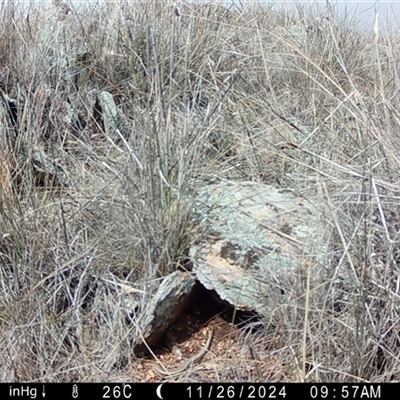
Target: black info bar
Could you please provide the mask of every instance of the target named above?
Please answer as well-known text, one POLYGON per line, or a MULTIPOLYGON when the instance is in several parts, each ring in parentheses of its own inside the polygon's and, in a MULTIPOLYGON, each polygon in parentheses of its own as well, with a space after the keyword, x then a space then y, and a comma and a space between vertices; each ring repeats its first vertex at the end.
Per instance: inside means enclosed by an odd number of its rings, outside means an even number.
POLYGON ((392 399, 398 397, 400 387, 400 383, 384 383, 380 384, 360 383, 321 384, 307 383, 74 383, 2 383, 0 387, 0 399, 43 399, 47 400, 76 399, 118 399, 122 400, 129 399, 143 399, 147 400, 156 399, 166 400, 187 399, 275 399, 279 400, 318 399, 392 399))

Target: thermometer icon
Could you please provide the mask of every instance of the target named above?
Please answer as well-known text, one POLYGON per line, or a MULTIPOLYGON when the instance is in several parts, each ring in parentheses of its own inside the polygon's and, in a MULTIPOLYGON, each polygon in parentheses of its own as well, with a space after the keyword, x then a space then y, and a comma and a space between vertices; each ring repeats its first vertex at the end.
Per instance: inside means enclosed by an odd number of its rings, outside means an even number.
POLYGON ((76 384, 74 384, 72 390, 72 396, 75 400, 78 396, 78 389, 76 384))

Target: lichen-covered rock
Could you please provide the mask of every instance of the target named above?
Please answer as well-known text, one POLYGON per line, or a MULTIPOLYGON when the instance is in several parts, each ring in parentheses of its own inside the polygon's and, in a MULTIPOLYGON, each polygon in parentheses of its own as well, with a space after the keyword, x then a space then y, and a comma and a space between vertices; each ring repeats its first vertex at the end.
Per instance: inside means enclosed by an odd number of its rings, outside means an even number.
POLYGON ((193 261, 193 272, 199 280, 207 289, 215 291, 219 297, 240 310, 250 310, 269 317, 274 309, 285 302, 290 291, 292 278, 302 267, 306 267, 313 263, 324 263, 327 251, 326 236, 329 229, 321 213, 308 201, 295 195, 293 191, 253 182, 224 182, 201 187, 195 206, 193 217, 199 224, 205 236, 190 247, 190 255, 193 261))
POLYGON ((83 67, 82 59, 87 59, 90 52, 90 46, 80 21, 67 5, 56 1, 43 10, 43 18, 38 23, 38 28, 34 39, 36 44, 32 49, 31 54, 32 58, 31 65, 37 63, 38 60, 42 60, 40 64, 36 64, 36 69, 40 65, 45 75, 54 75, 68 86, 74 81, 79 72, 83 67))
POLYGON ((32 164, 34 172, 38 182, 43 186, 50 187, 59 186, 59 185, 63 186, 68 187, 70 184, 68 176, 66 172, 57 162, 47 155, 41 151, 38 150, 32 153, 32 164))
POLYGON ((106 91, 102 91, 98 93, 99 106, 100 104, 102 114, 105 133, 107 137, 113 140, 118 140, 120 135, 119 131, 120 127, 120 114, 118 109, 116 105, 112 94, 106 91))
POLYGON ((195 280, 187 272, 176 271, 165 277, 152 299, 152 301, 141 320, 139 327, 142 333, 135 347, 135 352, 138 354, 146 351, 148 346, 154 346, 161 338, 169 326, 173 324, 180 316, 191 304, 197 294, 195 280), (146 339, 144 344, 142 338, 146 339))

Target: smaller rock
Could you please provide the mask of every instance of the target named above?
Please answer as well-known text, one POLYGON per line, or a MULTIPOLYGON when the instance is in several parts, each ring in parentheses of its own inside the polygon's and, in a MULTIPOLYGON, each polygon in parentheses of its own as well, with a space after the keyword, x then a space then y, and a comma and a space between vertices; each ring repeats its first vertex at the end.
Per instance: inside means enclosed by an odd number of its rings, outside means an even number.
POLYGON ((196 285, 196 283, 192 276, 185 272, 177 271, 166 276, 159 287, 143 317, 140 327, 141 333, 145 340, 146 344, 140 338, 135 347, 135 353, 139 354, 147 351, 147 347, 155 346, 164 334, 168 327, 174 323, 181 315, 193 302, 200 290, 196 285))
POLYGON ((117 107, 114 100, 113 95, 106 91, 102 91, 98 93, 97 97, 101 115, 105 133, 107 137, 115 142, 119 140, 121 135, 120 129, 121 123, 121 116, 117 107))
POLYGON ((35 151, 32 155, 32 163, 35 174, 38 181, 42 186, 59 186, 59 185, 67 187, 69 186, 69 180, 67 175, 63 168, 59 165, 52 159, 41 151, 35 151))

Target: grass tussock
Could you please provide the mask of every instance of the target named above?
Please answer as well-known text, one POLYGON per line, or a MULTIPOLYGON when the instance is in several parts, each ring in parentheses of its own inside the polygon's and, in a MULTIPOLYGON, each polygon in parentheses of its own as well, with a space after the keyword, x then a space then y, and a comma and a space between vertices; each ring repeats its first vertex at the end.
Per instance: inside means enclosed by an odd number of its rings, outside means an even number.
POLYGON ((131 340, 138 335, 136 326, 127 324, 127 313, 134 307, 125 303, 122 282, 127 280, 138 287, 133 303, 139 311, 149 299, 140 293, 148 282, 173 271, 185 262, 193 227, 188 217, 191 200, 200 184, 221 179, 253 180, 295 189, 324 209, 332 227, 329 280, 316 280, 310 270, 300 278, 304 292, 294 294, 277 327, 266 326, 253 345, 261 359, 268 353, 276 357, 264 379, 279 380, 383 382, 400 379, 399 270, 399 174, 400 134, 398 58, 400 50, 396 32, 383 32, 379 28, 363 31, 354 20, 337 16, 332 10, 300 7, 284 11, 252 4, 240 9, 234 4, 227 8, 214 4, 181 4, 179 18, 167 2, 145 1, 119 3, 107 1, 65 11, 49 5, 43 12, 31 6, 24 13, 12 2, 1 5, 0 50, 0 90, 16 101, 18 136, 3 121, 1 126, 0 181, 0 381, 109 381, 136 367, 131 340), (28 161, 35 150, 45 151, 66 171, 72 184, 66 188, 40 187, 28 161), (117 141, 107 136, 91 98, 93 90, 111 92, 121 114, 117 141), (350 292, 346 273, 352 283, 350 292))

